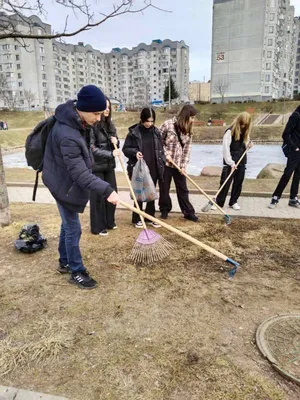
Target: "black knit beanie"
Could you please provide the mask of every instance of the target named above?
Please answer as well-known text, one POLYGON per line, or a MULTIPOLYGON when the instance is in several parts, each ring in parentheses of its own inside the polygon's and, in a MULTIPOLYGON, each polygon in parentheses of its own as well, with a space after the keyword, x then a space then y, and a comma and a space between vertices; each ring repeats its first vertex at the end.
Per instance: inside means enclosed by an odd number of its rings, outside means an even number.
POLYGON ((106 110, 106 97, 100 89, 94 85, 89 85, 82 87, 77 96, 78 98, 76 107, 79 111, 88 112, 100 112, 106 110))

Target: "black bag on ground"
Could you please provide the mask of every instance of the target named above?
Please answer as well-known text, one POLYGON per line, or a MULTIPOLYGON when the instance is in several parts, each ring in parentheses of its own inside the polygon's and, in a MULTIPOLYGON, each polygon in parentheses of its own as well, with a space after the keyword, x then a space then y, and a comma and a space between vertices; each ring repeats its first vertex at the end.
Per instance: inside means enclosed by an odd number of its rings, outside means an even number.
POLYGON ((32 253, 42 249, 46 246, 47 242, 47 239, 40 235, 39 228, 39 226, 35 224, 32 224, 28 225, 24 225, 22 229, 19 234, 19 238, 15 241, 15 248, 20 251, 24 253, 32 253))
POLYGON ((48 118, 40 122, 27 137, 25 145, 25 155, 27 162, 28 166, 32 167, 33 169, 37 171, 32 200, 35 201, 37 187, 38 185, 38 174, 42 171, 43 167, 43 161, 46 144, 48 136, 56 121, 55 115, 48 118))

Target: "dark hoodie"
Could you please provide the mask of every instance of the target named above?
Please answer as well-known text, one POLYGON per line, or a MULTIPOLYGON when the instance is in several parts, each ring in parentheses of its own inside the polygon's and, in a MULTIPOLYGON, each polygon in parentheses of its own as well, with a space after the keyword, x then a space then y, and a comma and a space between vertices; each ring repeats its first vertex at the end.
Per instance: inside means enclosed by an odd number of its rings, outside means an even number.
POLYGON ((291 149, 295 151, 298 148, 300 148, 300 106, 298 106, 295 111, 294 111, 290 117, 283 133, 282 137, 285 143, 288 143, 291 149))
POLYGON ((88 144, 89 140, 80 118, 76 111, 74 101, 71 100, 58 106, 55 112, 55 116, 57 120, 48 138, 43 163, 43 182, 48 188, 55 199, 61 204, 72 211, 79 212, 83 212, 86 205, 90 197, 90 191, 97 191, 107 198, 114 190, 109 184, 92 174, 92 157, 88 144))

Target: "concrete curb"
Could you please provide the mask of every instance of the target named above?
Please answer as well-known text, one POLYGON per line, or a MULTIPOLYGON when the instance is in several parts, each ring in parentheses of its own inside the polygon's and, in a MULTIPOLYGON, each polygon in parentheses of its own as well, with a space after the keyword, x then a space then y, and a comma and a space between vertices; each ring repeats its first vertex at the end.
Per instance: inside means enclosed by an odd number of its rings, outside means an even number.
MULTIPOLYGON (((246 192, 242 192, 241 197, 254 197, 271 198, 273 193, 269 192, 250 192, 244 191, 246 192)), ((34 184, 33 183, 23 182, 8 182, 6 183, 7 187, 20 187, 33 188, 34 184)), ((123 191, 129 192, 129 191, 128 187, 126 187, 120 186, 122 187, 118 187, 118 191, 125 192, 123 191)), ((205 191, 208 195, 213 196, 215 195, 216 191, 212 190, 207 190, 205 191)), ((189 189, 190 194, 200 194, 200 192, 196 189, 189 189)), ((286 192, 282 196, 282 198, 289 198, 289 196, 286 192)), ((40 184, 39 183, 38 188, 46 188, 44 184, 40 184)), ((170 193, 176 193, 176 189, 172 189, 171 188, 170 193)), ((229 190, 229 194, 231 193, 229 190)))
POLYGON ((0 386, 0 400, 68 400, 67 398, 59 397, 26 390, 9 387, 0 386))

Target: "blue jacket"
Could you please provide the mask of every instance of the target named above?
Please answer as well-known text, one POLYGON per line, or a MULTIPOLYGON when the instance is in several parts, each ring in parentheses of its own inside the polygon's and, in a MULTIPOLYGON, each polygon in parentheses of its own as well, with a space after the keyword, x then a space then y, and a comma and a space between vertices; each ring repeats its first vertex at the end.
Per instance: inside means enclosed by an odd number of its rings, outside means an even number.
POLYGON ((107 198, 114 190, 109 184, 92 174, 93 160, 89 145, 89 133, 84 129, 81 119, 76 111, 74 101, 71 100, 58 106, 55 112, 56 122, 48 137, 43 162, 43 181, 57 202, 69 209, 76 212, 83 212, 86 205, 90 197, 90 191, 97 191, 107 198))

